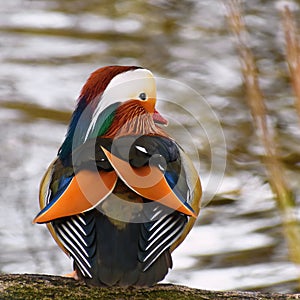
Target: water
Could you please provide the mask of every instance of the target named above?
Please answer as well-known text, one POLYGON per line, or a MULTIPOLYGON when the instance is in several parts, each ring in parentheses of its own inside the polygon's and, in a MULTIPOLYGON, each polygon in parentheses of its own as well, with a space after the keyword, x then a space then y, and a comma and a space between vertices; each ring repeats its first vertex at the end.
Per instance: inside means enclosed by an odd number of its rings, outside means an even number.
MULTIPOLYGON (((185 241, 174 253, 174 267, 165 281, 206 289, 243 289, 286 292, 296 291, 296 280, 299 275, 296 266, 289 261, 280 218, 260 159, 263 152, 253 129, 240 74, 239 63, 226 23, 222 4, 217 1, 102 1, 101 5, 94 1, 37 1, 12 0, 0 2, 0 139, 1 143, 0 176, 1 201, 0 220, 0 272, 61 274, 70 272, 71 263, 53 241, 45 226, 30 224, 38 209, 38 184, 47 166, 55 156, 58 148, 64 137, 69 117, 81 88, 89 74, 98 67, 110 64, 132 64, 147 67, 159 78, 158 85, 161 112, 171 119, 170 130, 192 156, 198 166, 205 189, 205 205, 196 226, 185 241), (186 133, 193 144, 191 148, 185 145, 186 133), (219 187, 212 201, 208 201, 219 187)), ((257 0, 245 3, 245 18, 250 30, 251 44, 261 71, 261 85, 267 100, 271 123, 277 131, 287 180, 300 202, 299 143, 300 131, 284 61, 283 38, 279 20, 278 1, 257 0)))

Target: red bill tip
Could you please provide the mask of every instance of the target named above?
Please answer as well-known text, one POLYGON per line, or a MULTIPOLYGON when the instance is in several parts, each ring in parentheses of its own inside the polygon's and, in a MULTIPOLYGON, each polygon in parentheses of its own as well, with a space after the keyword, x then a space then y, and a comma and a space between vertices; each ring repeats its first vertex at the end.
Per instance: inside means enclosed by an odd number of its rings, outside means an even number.
POLYGON ((152 116, 155 123, 166 125, 168 124, 168 120, 167 120, 155 109, 153 114, 152 116))

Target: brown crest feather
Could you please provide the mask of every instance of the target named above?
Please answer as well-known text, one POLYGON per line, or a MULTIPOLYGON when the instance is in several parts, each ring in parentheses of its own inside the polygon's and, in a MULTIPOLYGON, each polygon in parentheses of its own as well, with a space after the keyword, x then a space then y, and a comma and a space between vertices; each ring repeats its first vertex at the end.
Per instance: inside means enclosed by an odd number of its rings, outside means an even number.
POLYGON ((126 72, 130 70, 140 69, 142 67, 132 66, 122 66, 116 65, 114 66, 109 66, 103 67, 98 69, 92 73, 83 87, 81 91, 79 99, 83 98, 84 97, 86 102, 88 103, 103 93, 106 88, 112 79, 113 78, 118 74, 126 72))

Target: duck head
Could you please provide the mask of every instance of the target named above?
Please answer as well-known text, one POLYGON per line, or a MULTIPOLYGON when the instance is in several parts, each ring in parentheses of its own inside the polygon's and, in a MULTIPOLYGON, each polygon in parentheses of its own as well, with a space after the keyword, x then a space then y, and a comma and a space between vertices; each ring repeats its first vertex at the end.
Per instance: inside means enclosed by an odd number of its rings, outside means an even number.
POLYGON ((128 135, 139 135, 148 134, 165 135, 157 124, 167 125, 167 120, 163 118, 155 108, 156 100, 156 83, 153 74, 148 70, 140 67, 132 66, 108 66, 96 70, 92 73, 83 87, 79 96, 77 106, 73 114, 65 140, 60 149, 58 154, 62 160, 68 156, 72 150, 89 139, 99 136, 109 137, 113 138, 117 136, 128 135))

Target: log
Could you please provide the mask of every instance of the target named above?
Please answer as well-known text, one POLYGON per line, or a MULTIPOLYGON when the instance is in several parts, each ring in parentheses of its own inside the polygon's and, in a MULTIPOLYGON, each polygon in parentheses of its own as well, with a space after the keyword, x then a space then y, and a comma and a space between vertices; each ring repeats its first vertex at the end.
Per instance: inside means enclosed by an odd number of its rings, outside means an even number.
POLYGON ((34 300, 43 299, 95 299, 131 300, 158 299, 201 299, 205 300, 232 299, 260 300, 271 299, 275 300, 290 299, 300 299, 300 294, 289 294, 269 293, 234 291, 210 291, 169 284, 158 284, 152 287, 146 288, 140 288, 130 287, 126 288, 114 287, 101 288, 88 286, 83 282, 75 281, 74 279, 57 276, 30 274, 2 274, 0 277, 0 299, 30 299, 34 300))

